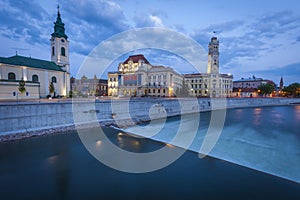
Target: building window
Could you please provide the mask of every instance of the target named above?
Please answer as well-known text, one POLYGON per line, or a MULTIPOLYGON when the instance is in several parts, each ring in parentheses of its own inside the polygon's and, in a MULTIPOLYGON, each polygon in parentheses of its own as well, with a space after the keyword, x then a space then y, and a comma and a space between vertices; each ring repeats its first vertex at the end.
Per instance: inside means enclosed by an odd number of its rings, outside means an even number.
POLYGON ((16 96, 16 92, 13 92, 13 96, 16 96))
POLYGON ((166 91, 167 90, 163 89, 163 93, 166 93, 166 91))
POLYGON ((38 81, 38 76, 37 75, 33 75, 32 78, 33 83, 34 82, 38 82, 39 80, 38 81))
POLYGON ((153 93, 155 93, 155 89, 153 89, 153 93))
POLYGON ((55 50, 53 45, 52 47, 52 56, 56 55, 55 54, 55 50))
POLYGON ((26 92, 26 96, 29 96, 29 92, 26 92))
POLYGON ((16 76, 15 73, 11 72, 9 73, 8 74, 8 80, 16 80, 16 76))
POLYGON ((57 82, 57 80, 55 76, 54 75, 51 79, 52 82, 55 83, 57 82))
POLYGON ((160 89, 158 89, 158 93, 160 93, 160 89))
POLYGON ((65 48, 63 47, 61 47, 61 56, 65 56, 65 48))

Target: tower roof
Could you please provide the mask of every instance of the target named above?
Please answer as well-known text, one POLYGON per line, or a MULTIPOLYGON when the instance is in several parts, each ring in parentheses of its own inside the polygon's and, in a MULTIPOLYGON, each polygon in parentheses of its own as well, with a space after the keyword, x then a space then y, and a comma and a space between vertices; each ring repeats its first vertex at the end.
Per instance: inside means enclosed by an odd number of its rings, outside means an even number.
POLYGON ((58 9, 57 14, 57 18, 55 23, 54 21, 54 32, 50 35, 53 37, 62 37, 66 39, 68 38, 66 34, 65 33, 64 23, 62 22, 59 9, 59 4, 57 8, 58 9))
POLYGON ((123 63, 124 64, 129 64, 127 63, 131 60, 133 63, 137 63, 141 60, 145 62, 143 63, 150 64, 148 60, 143 56, 145 55, 140 54, 138 55, 132 55, 127 58, 123 63))

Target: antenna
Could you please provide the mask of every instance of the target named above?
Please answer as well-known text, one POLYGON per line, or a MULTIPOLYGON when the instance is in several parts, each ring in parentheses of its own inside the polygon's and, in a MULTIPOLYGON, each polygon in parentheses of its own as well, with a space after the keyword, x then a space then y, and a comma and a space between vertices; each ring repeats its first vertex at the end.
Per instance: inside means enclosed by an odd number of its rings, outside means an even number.
POLYGON ((26 48, 24 48, 12 47, 12 49, 14 49, 16 53, 17 56, 19 51, 20 52, 21 50, 21 52, 28 51, 30 50, 26 48))

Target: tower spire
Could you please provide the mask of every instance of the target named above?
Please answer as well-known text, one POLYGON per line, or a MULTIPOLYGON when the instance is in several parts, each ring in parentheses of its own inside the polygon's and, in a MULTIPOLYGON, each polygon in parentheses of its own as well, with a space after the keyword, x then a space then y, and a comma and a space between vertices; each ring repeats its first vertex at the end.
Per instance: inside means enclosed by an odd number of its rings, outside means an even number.
POLYGON ((283 83, 284 85, 283 81, 283 77, 281 75, 280 84, 280 88, 282 91, 283 87, 283 83))
POLYGON ((62 21, 60 13, 60 8, 58 4, 57 7, 57 18, 55 23, 54 21, 54 32, 50 35, 53 37, 62 37, 66 39, 68 38, 66 34, 65 33, 64 23, 62 21))

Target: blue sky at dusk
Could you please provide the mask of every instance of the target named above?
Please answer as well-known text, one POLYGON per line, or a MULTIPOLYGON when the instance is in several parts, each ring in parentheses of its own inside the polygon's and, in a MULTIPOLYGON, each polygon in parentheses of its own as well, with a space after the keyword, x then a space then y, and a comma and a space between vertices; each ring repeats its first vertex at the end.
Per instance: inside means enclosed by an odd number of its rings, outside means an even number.
MULTIPOLYGON (((273 80, 277 85, 282 75, 286 85, 295 82, 300 82, 300 2, 296 0, 254 0, 250 1, 230 0, 219 0, 213 1, 209 0, 157 0, 149 1, 117 0, 108 1, 104 0, 65 0, 61 1, 13 0, 0 0, 0 57, 8 57, 14 55, 17 50, 19 55, 50 60, 50 49, 49 42, 57 12, 57 4, 59 4, 62 19, 65 24, 66 32, 70 41, 70 51, 71 73, 75 76, 85 57, 100 43, 116 34, 136 28, 151 27, 162 27, 173 30, 191 37, 206 49, 209 41, 215 30, 220 42, 220 72, 233 74, 235 80, 244 77, 254 76, 273 80)), ((170 53, 152 50, 140 51, 144 54, 152 64, 170 66, 183 73, 187 73, 184 60, 170 53)), ((117 60, 112 67, 117 68, 116 63, 124 60, 117 60)))

